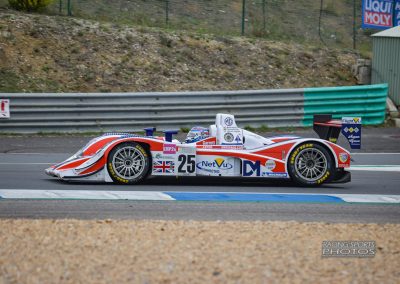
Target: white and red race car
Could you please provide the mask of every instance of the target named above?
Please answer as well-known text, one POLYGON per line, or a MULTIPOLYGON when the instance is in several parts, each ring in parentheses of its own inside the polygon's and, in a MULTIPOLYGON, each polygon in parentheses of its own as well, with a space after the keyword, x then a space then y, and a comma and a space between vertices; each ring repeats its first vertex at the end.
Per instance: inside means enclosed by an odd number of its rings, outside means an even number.
MULTIPOLYGON (((189 132, 185 143, 172 138, 178 131, 164 131, 165 135, 161 137, 153 136, 154 128, 146 128, 146 135, 138 135, 127 133, 108 133, 94 139, 70 158, 45 170, 47 174, 65 180, 79 180, 113 182, 124 184, 135 184, 142 181, 149 176, 207 176, 292 179, 295 183, 305 186, 317 186, 327 182, 344 183, 350 181, 350 173, 344 169, 350 167, 350 153, 345 149, 335 144, 341 130, 345 134, 341 121, 333 121, 330 115, 319 115, 314 117, 314 128, 321 138, 303 138, 291 136, 283 136, 266 138, 246 130, 237 127, 234 116, 230 114, 216 114, 216 123, 207 128, 195 127, 189 132)), ((345 131, 355 133, 358 127, 346 127, 345 131)), ((350 142, 361 142, 352 135, 348 138, 350 142)), ((359 123, 359 118, 351 121, 359 123)))

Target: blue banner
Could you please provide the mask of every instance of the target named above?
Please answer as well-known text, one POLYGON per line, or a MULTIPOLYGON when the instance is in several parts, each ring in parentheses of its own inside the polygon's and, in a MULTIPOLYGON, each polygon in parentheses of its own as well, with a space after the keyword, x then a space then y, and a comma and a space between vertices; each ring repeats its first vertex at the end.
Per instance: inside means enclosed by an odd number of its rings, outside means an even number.
POLYGON ((395 4, 400 2, 397 0, 363 0, 362 5, 362 28, 386 29, 393 27, 394 19, 393 20, 395 4))
POLYGON ((361 118, 359 117, 343 117, 342 120, 342 126, 341 130, 342 134, 346 137, 349 142, 351 148, 354 149, 360 149, 361 147, 361 118))
POLYGON ((393 26, 400 26, 400 0, 396 0, 394 10, 394 15, 393 26))

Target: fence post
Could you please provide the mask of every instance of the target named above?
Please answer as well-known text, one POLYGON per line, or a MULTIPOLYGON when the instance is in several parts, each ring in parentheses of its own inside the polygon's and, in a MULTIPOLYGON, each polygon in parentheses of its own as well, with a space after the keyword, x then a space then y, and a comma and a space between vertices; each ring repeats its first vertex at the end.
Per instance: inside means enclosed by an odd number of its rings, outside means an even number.
POLYGON ((266 0, 263 0, 262 3, 263 19, 263 30, 265 34, 266 31, 266 0))
POLYGON ((67 7, 68 12, 68 16, 72 16, 72 9, 71 0, 68 0, 67 7))
POLYGON ((61 16, 62 12, 62 3, 63 5, 62 0, 59 0, 59 13, 61 16))
POLYGON ((243 36, 245 32, 245 18, 246 10, 245 12, 246 4, 246 0, 242 0, 242 16, 241 31, 241 35, 243 36))
POLYGON ((169 22, 169 0, 165 0, 165 18, 166 26, 168 26, 169 22))

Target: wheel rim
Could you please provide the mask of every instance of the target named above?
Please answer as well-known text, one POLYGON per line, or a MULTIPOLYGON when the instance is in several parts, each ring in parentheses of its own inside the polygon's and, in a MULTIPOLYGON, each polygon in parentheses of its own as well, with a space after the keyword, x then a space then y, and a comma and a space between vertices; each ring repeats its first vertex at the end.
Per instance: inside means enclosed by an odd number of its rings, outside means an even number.
POLYGON ((328 163, 326 157, 323 152, 317 149, 313 148, 309 148, 307 149, 303 149, 297 156, 295 160, 295 170, 298 175, 307 181, 315 181, 323 177, 327 171, 328 163))
POLYGON ((120 149, 115 153, 112 160, 112 164, 116 174, 123 179, 127 179, 131 180, 137 178, 143 172, 145 165, 145 157, 141 151, 136 148, 131 146, 127 146, 120 149))

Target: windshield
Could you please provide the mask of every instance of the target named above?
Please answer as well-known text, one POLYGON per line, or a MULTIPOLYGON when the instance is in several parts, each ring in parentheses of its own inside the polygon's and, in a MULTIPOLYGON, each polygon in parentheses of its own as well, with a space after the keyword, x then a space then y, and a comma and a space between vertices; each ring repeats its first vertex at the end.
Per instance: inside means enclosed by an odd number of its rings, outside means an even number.
POLYGON ((193 127, 189 132, 187 135, 185 142, 188 143, 193 143, 204 139, 209 137, 209 132, 208 128, 200 127, 193 127))

